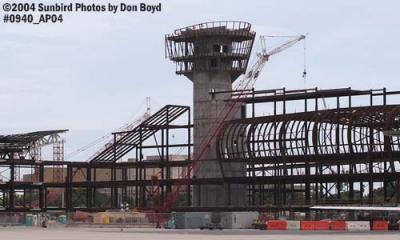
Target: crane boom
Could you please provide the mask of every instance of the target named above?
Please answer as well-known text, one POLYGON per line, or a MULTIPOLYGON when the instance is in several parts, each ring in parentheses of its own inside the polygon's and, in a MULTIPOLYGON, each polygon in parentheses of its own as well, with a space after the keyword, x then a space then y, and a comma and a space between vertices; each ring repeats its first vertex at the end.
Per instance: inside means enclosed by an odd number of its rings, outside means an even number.
MULTIPOLYGON (((146 97, 146 110, 144 114, 134 121, 125 124, 116 130, 114 131, 118 132, 125 131, 129 131, 133 129, 148 118, 151 114, 151 105, 150 101, 151 101, 150 97, 146 97)), ((70 153, 65 156, 65 159, 69 159, 89 149, 110 138, 113 134, 111 133, 107 133, 84 146, 70 153)), ((112 138, 97 151, 89 157, 87 161, 91 161, 93 159, 100 153, 104 150, 111 146, 114 142, 114 138, 112 138)), ((117 140, 123 137, 126 133, 125 134, 121 134, 117 135, 117 140)))
MULTIPOLYGON (((306 35, 301 35, 297 37, 296 38, 285 43, 267 52, 266 54, 268 57, 274 55, 283 51, 291 47, 297 43, 298 42, 306 38, 306 35)), ((265 47, 265 44, 264 45, 265 47)))

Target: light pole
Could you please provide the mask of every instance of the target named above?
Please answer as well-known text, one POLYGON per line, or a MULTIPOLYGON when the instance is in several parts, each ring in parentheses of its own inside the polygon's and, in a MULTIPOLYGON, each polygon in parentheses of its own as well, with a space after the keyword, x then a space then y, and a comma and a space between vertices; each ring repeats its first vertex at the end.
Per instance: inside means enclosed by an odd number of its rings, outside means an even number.
POLYGON ((127 203, 121 203, 121 211, 123 214, 123 221, 120 223, 122 224, 121 227, 121 233, 123 230, 125 224, 126 226, 126 212, 129 211, 129 204, 127 203))

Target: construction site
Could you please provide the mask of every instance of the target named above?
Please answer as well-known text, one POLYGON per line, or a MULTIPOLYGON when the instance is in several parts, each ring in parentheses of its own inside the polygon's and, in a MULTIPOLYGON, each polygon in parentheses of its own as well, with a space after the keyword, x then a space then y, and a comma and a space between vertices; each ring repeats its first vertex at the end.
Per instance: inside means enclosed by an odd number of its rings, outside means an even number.
MULTIPOLYGON (((175 64, 175 73, 184 76, 193 83, 193 104, 166 105, 152 113, 148 99, 147 109, 138 120, 124 126, 109 136, 107 143, 88 159, 65 158, 64 150, 66 129, 0 135, 0 214, 4 224, 12 222, 32 225, 44 216, 69 225, 102 226, 123 224, 127 227, 139 227, 182 229, 217 229, 258 228, 272 230, 352 230, 379 230, 398 229, 400 194, 400 89, 354 89, 350 87, 333 89, 321 89, 317 86, 304 89, 281 88, 277 89, 257 89, 253 86, 262 75, 263 68, 275 55, 294 47, 303 47, 308 35, 286 37, 280 45, 271 49, 268 44, 268 36, 258 35, 249 22, 237 21, 218 21, 197 24, 174 30, 158 41, 165 41, 165 57, 175 64), (52 153, 52 158, 46 159, 41 155, 45 148, 52 153), (255 41, 260 41, 261 49, 254 49, 255 41)), ((304 68, 303 78, 308 74, 304 68)))

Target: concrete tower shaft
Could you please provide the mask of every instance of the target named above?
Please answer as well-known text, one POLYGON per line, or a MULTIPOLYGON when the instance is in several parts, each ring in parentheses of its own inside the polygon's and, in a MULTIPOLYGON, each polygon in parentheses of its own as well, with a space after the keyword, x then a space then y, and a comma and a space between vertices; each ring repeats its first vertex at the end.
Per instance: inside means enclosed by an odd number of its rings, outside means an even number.
MULTIPOLYGON (((251 31, 251 24, 244 22, 226 21, 222 22, 212 22, 199 24, 176 30, 172 34, 166 35, 166 56, 176 63, 176 73, 184 75, 190 79, 193 83, 194 141, 194 151, 198 150, 201 143, 217 120, 225 105, 227 99, 231 98, 230 93, 223 93, 213 94, 213 92, 228 92, 232 90, 232 83, 242 74, 246 71, 254 40, 255 32, 251 31)), ((201 189, 196 187, 193 190, 193 205, 203 207, 237 205, 245 205, 246 185, 239 185, 232 186, 208 185, 202 185, 201 189)), ((197 167, 195 177, 199 179, 206 178, 218 178, 223 177, 218 163, 215 144, 213 144, 209 153, 197 167)), ((223 164, 224 176, 246 176, 246 166, 242 164, 223 164)))

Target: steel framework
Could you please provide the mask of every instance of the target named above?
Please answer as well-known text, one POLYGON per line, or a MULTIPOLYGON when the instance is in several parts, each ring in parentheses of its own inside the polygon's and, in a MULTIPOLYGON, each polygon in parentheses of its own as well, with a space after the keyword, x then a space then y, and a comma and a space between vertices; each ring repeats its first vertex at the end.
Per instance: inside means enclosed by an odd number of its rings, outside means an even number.
POLYGON ((260 205, 271 204, 276 206, 307 205, 318 203, 359 204, 364 203, 397 204, 400 199, 398 192, 400 166, 398 157, 400 156, 399 137, 383 135, 385 131, 399 128, 400 105, 396 104, 388 105, 388 96, 398 95, 400 92, 388 92, 384 89, 377 90, 357 91, 348 88, 325 90, 311 89, 288 91, 282 89, 249 92, 249 96, 244 101, 252 106, 252 118, 230 121, 219 140, 218 153, 221 162, 244 161, 248 165, 249 191, 249 205, 260 205), (272 115, 255 117, 255 107, 257 103, 272 103, 272 115), (303 101, 303 112, 288 112, 287 107, 295 101, 303 101), (334 107, 327 109, 319 107, 319 100, 333 99, 334 107), (361 98, 361 103, 370 102, 367 106, 353 106, 353 98, 361 98), (276 106, 280 103, 281 109, 276 106))
MULTIPOLYGON (((0 167, 38 168, 39 181, 13 181, 5 179, 0 183, 0 209, 6 211, 44 211, 52 209, 71 211, 76 209, 94 211, 118 208, 120 203, 129 202, 131 206, 143 209, 151 208, 155 204, 152 195, 160 196, 161 202, 176 183, 187 186, 180 192, 180 198, 174 210, 191 211, 232 210, 310 211, 309 206, 315 204, 373 204, 396 205, 400 202, 400 139, 394 135, 385 135, 386 131, 398 130, 400 126, 400 108, 399 101, 400 91, 372 90, 354 90, 347 88, 324 90, 313 89, 295 90, 278 89, 258 91, 248 90, 247 97, 241 99, 249 113, 241 119, 229 121, 218 139, 219 160, 222 165, 240 161, 247 165, 247 177, 203 178, 180 179, 178 173, 187 167, 192 158, 192 126, 189 107, 168 105, 154 114, 132 131, 114 134, 124 134, 106 152, 91 162, 35 161, 34 157, 26 158, 12 158, 13 154, 3 152, 0 167), (246 184, 248 192, 247 206, 195 208, 191 207, 192 186, 203 184, 246 184), (65 173, 64 181, 46 180, 47 169, 55 167, 65 173), (55 204, 45 197, 55 189, 63 193, 58 198, 62 200, 55 204), (15 202, 15 194, 20 190, 24 201, 20 204, 15 202), (173 139, 174 131, 184 132, 184 139, 173 139), (171 159, 183 150, 186 156, 179 159, 171 159), (157 158, 145 158, 147 154, 156 152, 157 158), (124 161, 122 157, 133 152, 129 161, 124 161), (325 100, 330 106, 322 106, 325 100), (267 111, 271 114, 259 113, 267 111)), ((3 149, 11 149, 10 143, 1 137, 3 149)), ((22 148, 11 146, 21 152, 27 148, 25 143, 22 148)))
MULTIPOLYGON (((0 194, 1 199, 0 208, 4 210, 9 210, 13 211, 17 205, 24 209, 38 208, 37 199, 44 199, 43 191, 40 184, 36 184, 43 178, 42 171, 41 147, 52 144, 54 145, 54 156, 58 157, 59 162, 63 162, 62 154, 63 156, 63 141, 60 135, 69 130, 52 130, 48 131, 41 131, 19 134, 0 136, 0 194), (29 182, 20 176, 22 170, 27 170, 28 168, 31 172, 29 182), (22 198, 17 198, 18 194, 22 198)), ((61 173, 54 169, 57 173, 57 179, 61 173)), ((39 207, 44 207, 42 200, 39 207)), ((52 181, 56 180, 53 176, 52 181)))

